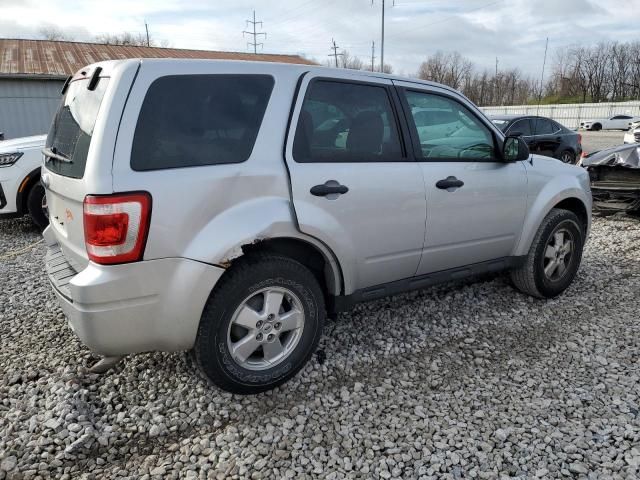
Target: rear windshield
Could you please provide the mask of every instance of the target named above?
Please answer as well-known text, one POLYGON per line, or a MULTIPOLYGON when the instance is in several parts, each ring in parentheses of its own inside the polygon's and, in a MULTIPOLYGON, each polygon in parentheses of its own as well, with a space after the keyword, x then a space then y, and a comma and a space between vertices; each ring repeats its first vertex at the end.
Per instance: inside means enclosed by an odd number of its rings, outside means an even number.
POLYGON ((52 123, 46 142, 46 147, 50 149, 56 154, 68 158, 68 162, 51 157, 47 157, 46 168, 58 174, 74 178, 82 178, 84 174, 88 152, 98 112, 110 78, 101 77, 94 90, 88 90, 89 79, 82 79, 71 82, 52 123))
POLYGON ((134 136, 131 158, 131 169, 139 171, 244 162, 251 155, 274 84, 273 77, 266 75, 204 75, 176 75, 159 78, 152 83, 144 99, 134 136))

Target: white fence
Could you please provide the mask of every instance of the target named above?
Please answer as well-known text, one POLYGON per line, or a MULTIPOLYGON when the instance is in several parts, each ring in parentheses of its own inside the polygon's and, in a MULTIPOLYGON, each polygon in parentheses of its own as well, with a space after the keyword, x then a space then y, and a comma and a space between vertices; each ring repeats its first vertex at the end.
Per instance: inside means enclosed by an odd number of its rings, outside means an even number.
POLYGON ((628 102, 591 103, 577 104, 540 105, 540 107, 533 105, 507 106, 500 106, 482 107, 482 109, 487 115, 510 114, 538 115, 554 119, 566 127, 572 129, 577 129, 581 121, 599 118, 608 118, 614 115, 623 114, 634 116, 640 116, 640 101, 632 101, 628 102))

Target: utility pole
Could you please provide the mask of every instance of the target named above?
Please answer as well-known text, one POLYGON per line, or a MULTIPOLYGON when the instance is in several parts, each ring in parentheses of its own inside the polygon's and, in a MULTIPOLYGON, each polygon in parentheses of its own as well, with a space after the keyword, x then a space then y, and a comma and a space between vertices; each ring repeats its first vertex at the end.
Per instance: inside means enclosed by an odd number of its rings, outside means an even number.
POLYGON ((375 52, 375 41, 372 41, 371 54, 371 70, 373 73, 374 69, 374 62, 375 58, 376 58, 374 54, 375 52))
POLYGON ((147 46, 148 47, 150 46, 150 42, 149 35, 148 25, 145 19, 146 40, 147 46))
POLYGON ((494 99, 496 106, 500 104, 498 96, 499 89, 498 74, 498 57, 496 57, 495 75, 494 78, 494 93, 495 99, 494 99))
MULTIPOLYGON (((380 60, 380 72, 384 74, 384 49, 385 27, 385 0, 381 0, 382 5, 381 24, 381 40, 380 53, 381 51, 380 60)), ((392 6, 395 6, 395 0, 392 0, 392 6)), ((372 6, 374 1, 372 0, 372 6)))
POLYGON ((546 39, 544 56, 542 68, 540 82, 540 87, 539 91, 537 108, 536 115, 538 115, 543 92, 543 85, 544 75, 546 64, 548 46, 548 42, 549 38, 547 37, 546 39))
POLYGON ((343 53, 337 53, 338 47, 334 39, 332 39, 332 46, 330 47, 334 52, 334 53, 327 55, 330 57, 334 56, 335 62, 335 67, 338 68, 338 56, 342 56, 345 54, 343 53))
POLYGON ((264 43, 257 43, 258 36, 263 35, 266 39, 267 33, 263 32, 256 32, 256 25, 260 23, 261 29, 263 25, 262 21, 256 21, 255 9, 253 12, 253 20, 246 20, 246 25, 252 24, 253 28, 253 31, 242 31, 243 35, 248 34, 253 36, 253 42, 247 42, 247 46, 253 46, 254 54, 257 54, 257 46, 260 45, 264 48, 264 43))

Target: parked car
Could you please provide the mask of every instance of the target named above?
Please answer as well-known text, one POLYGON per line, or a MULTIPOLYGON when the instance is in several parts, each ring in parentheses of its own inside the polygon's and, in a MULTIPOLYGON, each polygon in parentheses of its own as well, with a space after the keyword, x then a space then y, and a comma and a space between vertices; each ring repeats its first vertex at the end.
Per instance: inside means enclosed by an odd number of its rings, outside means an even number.
POLYGON ((596 152, 581 159, 581 165, 586 168, 590 176, 594 210, 604 213, 627 212, 640 212, 640 145, 634 144, 613 147, 596 152))
POLYGON ((0 218, 14 218, 29 214, 36 225, 43 229, 48 223, 48 217, 46 211, 46 199, 44 189, 40 182, 40 169, 43 158, 41 151, 45 144, 46 135, 40 135, 0 141, 0 218))
POLYGON ((514 115, 493 115, 489 117, 506 135, 521 135, 526 142, 531 152, 541 155, 549 156, 560 160, 565 163, 575 164, 582 154, 582 136, 578 133, 568 129, 553 120, 538 116, 514 115))
POLYGON ((590 120, 586 120, 580 123, 580 128, 587 130, 592 130, 596 131, 604 129, 605 130, 627 130, 630 128, 630 124, 640 120, 640 117, 623 114, 619 114, 608 118, 603 118, 590 120))
POLYGON ((640 122, 638 123, 634 123, 630 129, 625 133, 623 139, 623 143, 626 144, 640 143, 640 122))
POLYGON ((587 171, 540 156, 531 156, 522 138, 504 135, 471 101, 447 86, 367 72, 288 64, 202 60, 146 59, 103 62, 81 69, 67 85, 64 99, 53 121, 46 146, 42 180, 46 187, 51 223, 44 233, 48 251, 45 264, 49 279, 75 333, 94 351, 105 356, 98 369, 109 366, 123 355, 137 352, 191 350, 197 365, 213 383, 231 392, 254 393, 275 387, 295 375, 313 353, 321 335, 326 315, 348 310, 357 303, 484 272, 509 270, 517 289, 544 299, 561 294, 575 278, 590 223, 591 201, 587 171), (456 118, 459 135, 423 136, 413 112, 435 107, 456 118))

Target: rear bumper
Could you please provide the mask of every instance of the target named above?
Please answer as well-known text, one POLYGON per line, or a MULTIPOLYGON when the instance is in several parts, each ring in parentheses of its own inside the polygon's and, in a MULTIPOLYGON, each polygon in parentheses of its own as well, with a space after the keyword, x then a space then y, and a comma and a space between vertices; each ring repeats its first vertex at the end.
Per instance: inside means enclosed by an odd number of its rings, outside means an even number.
POLYGON ((46 263, 47 274, 71 327, 85 345, 98 354, 112 356, 149 351, 174 351, 191 349, 194 343, 203 308, 212 289, 223 273, 225 269, 182 258, 170 258, 107 266, 90 263, 80 272, 75 272, 67 262, 51 234, 50 228, 46 228, 44 236, 49 246, 46 263))

